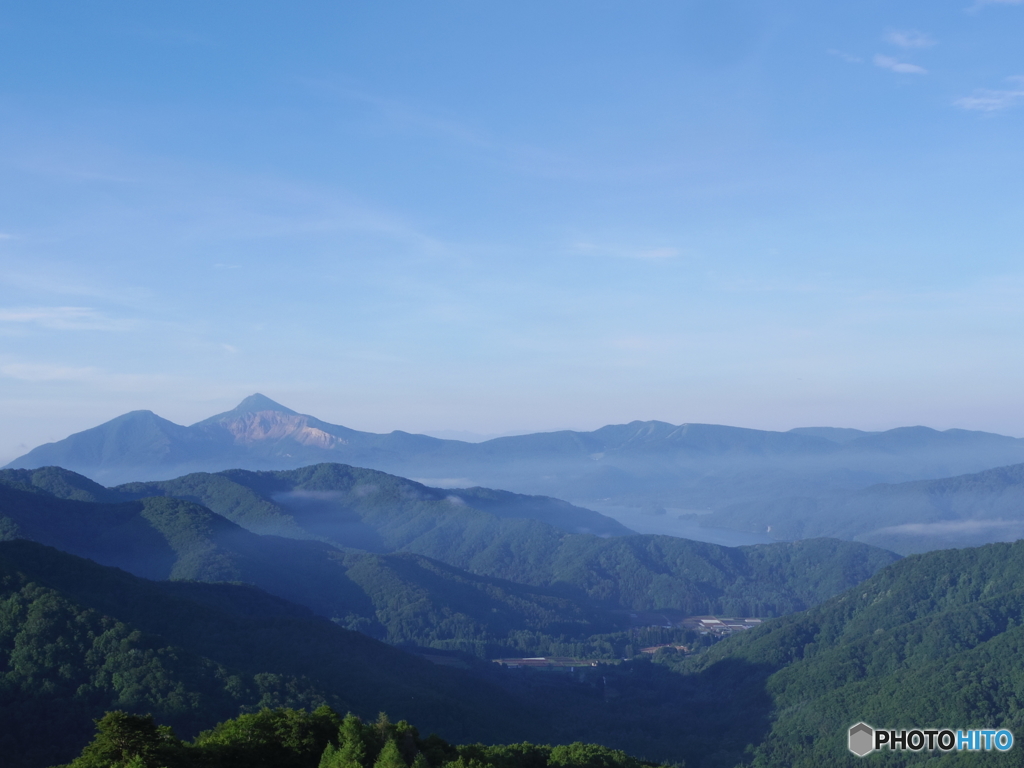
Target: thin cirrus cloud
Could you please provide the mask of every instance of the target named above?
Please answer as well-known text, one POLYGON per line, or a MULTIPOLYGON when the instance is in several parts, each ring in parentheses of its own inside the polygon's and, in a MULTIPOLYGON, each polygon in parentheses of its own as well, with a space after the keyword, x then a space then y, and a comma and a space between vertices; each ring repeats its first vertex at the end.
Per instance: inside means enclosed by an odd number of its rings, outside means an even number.
POLYGON ((1019 5, 1024 3, 1024 0, 975 0, 975 2, 965 10, 969 13, 975 13, 987 6, 1000 5, 1019 5))
POLYGON ((995 112, 1007 109, 1024 102, 1024 76, 1007 77, 1009 82, 1016 83, 1019 87, 1000 90, 988 89, 977 89, 973 95, 956 100, 953 104, 965 110, 987 112, 995 112))
POLYGON ((937 535, 980 533, 1004 530, 1015 532, 1015 538, 1018 537, 1024 523, 1016 520, 988 519, 981 520, 963 520, 945 521, 934 523, 911 523, 881 528, 872 532, 873 534, 896 535, 902 534, 921 535, 928 534, 937 535))
POLYGON ((672 259, 681 255, 680 249, 666 246, 658 247, 626 247, 615 245, 602 245, 586 242, 573 243, 572 250, 578 253, 644 260, 659 260, 672 259))
POLYGON ((903 48, 914 49, 931 47, 937 44, 936 40, 925 33, 915 30, 889 30, 884 37, 885 41, 903 48))
POLYGON ((416 131, 441 137, 468 148, 503 158, 505 162, 523 171, 544 176, 577 176, 585 171, 572 158, 538 147, 505 141, 451 117, 395 99, 376 95, 358 87, 321 80, 300 80, 299 82, 312 92, 325 94, 367 105, 385 120, 393 124, 406 126, 416 131))
POLYGON ((849 63, 858 64, 863 62, 862 58, 856 56, 837 49, 828 49, 827 53, 849 63))
POLYGON ((128 320, 109 318, 89 307, 60 306, 58 307, 25 307, 0 309, 0 323, 33 325, 52 330, 94 330, 115 331, 126 330, 134 324, 128 320))
POLYGON ((31 383, 77 383, 96 386, 121 391, 151 391, 154 385, 165 382, 168 377, 161 375, 116 373, 93 367, 79 367, 34 363, 14 363, 0 364, 0 377, 31 383))
POLYGON ((924 75, 928 72, 925 68, 906 62, 902 62, 895 58, 877 53, 873 59, 874 64, 879 67, 885 69, 901 74, 913 74, 924 75))

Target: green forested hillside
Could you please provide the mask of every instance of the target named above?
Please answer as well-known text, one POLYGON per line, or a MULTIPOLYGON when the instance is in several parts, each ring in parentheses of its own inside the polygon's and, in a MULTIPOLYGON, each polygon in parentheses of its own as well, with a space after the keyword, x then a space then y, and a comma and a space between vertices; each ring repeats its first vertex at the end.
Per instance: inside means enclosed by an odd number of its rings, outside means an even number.
POLYGON ((462 526, 488 526, 499 520, 536 520, 570 533, 589 533, 607 536, 626 535, 633 532, 610 518, 550 497, 523 495, 483 488, 443 490, 382 472, 339 464, 318 464, 292 470, 255 472, 243 470, 229 470, 214 474, 198 473, 167 481, 121 485, 116 490, 127 498, 166 495, 194 500, 256 532, 318 538, 340 546, 376 551, 390 551, 406 546, 424 532, 442 525, 456 531, 462 526))
POLYGON ((304 610, 247 586, 185 582, 150 582, 28 541, 0 542, 0 749, 5 767, 40 766, 70 759, 87 739, 94 719, 110 708, 151 713, 188 736, 244 710, 266 706, 316 707, 323 704, 369 717, 384 708, 453 739, 501 740, 544 737, 546 727, 537 714, 520 705, 498 687, 453 669, 439 667, 316 617, 304 610))
POLYGON ((575 600, 545 589, 473 574, 424 557, 408 554, 378 555, 348 553, 340 557, 347 578, 360 588, 374 609, 364 617, 348 618, 346 626, 364 631, 394 644, 410 643, 433 648, 463 651, 485 657, 509 655, 549 653, 553 643, 580 641, 593 635, 625 630, 630 624, 625 617, 613 614, 584 600, 575 600))
POLYGON ((307 607, 346 626, 394 643, 409 643, 495 655, 536 651, 536 647, 521 647, 523 639, 544 643, 566 635, 576 638, 623 629, 623 619, 548 590, 480 576, 411 554, 381 555, 340 551, 325 543, 253 534, 193 502, 160 497, 118 504, 97 504, 53 498, 37 488, 21 488, 0 483, 0 527, 6 522, 6 538, 25 537, 149 578, 247 582, 307 607))
MULTIPOLYGON (((354 632, 347 632, 294 606, 247 586, 185 582, 150 582, 26 541, 0 542, 0 748, 5 768, 39 768, 72 758, 88 741, 92 719, 111 709, 152 715, 187 737, 241 712, 283 706, 311 709, 324 705, 368 717, 384 709, 453 740, 495 742, 530 740, 563 743, 588 741, 666 762, 690 761, 708 750, 709 734, 760 734, 764 728, 761 719, 723 723, 723 706, 706 695, 723 685, 742 690, 743 664, 724 677, 718 671, 686 677, 649 661, 587 667, 570 674, 509 670, 483 662, 465 671, 431 664, 354 632)), ((259 761, 227 765, 279 767, 259 761)))
POLYGON ((861 580, 895 558, 889 553, 878 549, 822 542, 731 548, 671 537, 570 535, 571 526, 548 525, 542 521, 560 507, 551 500, 480 489, 442 492, 382 473, 338 465, 319 465, 296 470, 277 472, 230 471, 213 475, 198 474, 160 483, 134 484, 113 489, 124 494, 159 493, 194 499, 251 530, 273 519, 274 525, 295 524, 306 533, 336 543, 375 551, 416 553, 471 572, 528 585, 558 588, 571 597, 589 599, 605 606, 632 610, 671 609, 699 613, 742 613, 750 615, 778 615, 811 605, 861 580))
POLYGON ((673 609, 697 615, 710 613, 769 616, 800 610, 858 582, 898 558, 894 554, 881 549, 825 539, 734 548, 666 536, 640 535, 613 539, 565 535, 555 540, 508 541, 499 537, 470 559, 454 561, 476 572, 489 573, 530 583, 560 587, 572 594, 582 594, 600 604, 635 610, 673 609))
MULTIPOLYGON (((197 717, 261 703, 312 706, 359 700, 353 710, 365 715, 383 707, 406 716, 393 701, 431 710, 418 719, 453 718, 444 728, 473 722, 506 741, 510 724, 558 741, 590 740, 638 755, 710 768, 722 765, 798 766, 859 764, 845 750, 845 729, 860 719, 882 727, 1020 728, 1024 701, 1024 543, 930 553, 890 564, 863 583, 803 613, 778 618, 713 646, 701 656, 683 657, 667 648, 651 661, 640 660, 563 674, 508 670, 486 664, 455 680, 448 669, 420 667, 391 659, 348 666, 359 654, 331 648, 339 629, 248 587, 184 582, 147 583, 21 540, 0 544, 0 554, 7 555, 3 616, 5 716, 13 729, 3 734, 14 753, 45 743, 46 711, 79 724, 62 730, 80 735, 99 707, 149 711, 188 733, 195 733, 197 717), (411 691, 426 680, 431 696, 411 691), (374 676, 383 668, 388 674, 382 684, 374 676)), ((1015 749, 1000 764, 1013 764, 1021 752, 1015 749)), ((877 754, 872 760, 900 764, 877 754)))
MULTIPOLYGON (((883 728, 1006 728, 1019 735, 1024 731, 1024 541, 959 550, 947 550, 909 557, 885 569, 862 584, 806 612, 776 619, 754 630, 721 643, 699 658, 667 662, 685 676, 708 674, 718 666, 743 664, 754 671, 767 698, 759 715, 771 718, 770 728, 754 753, 754 766, 863 765, 845 748, 846 728, 861 720, 883 728)), ((1006 754, 943 756, 937 764, 956 765, 990 761, 1003 765, 1024 765, 1024 751, 1018 746, 1006 754)), ((892 755, 872 754, 870 760, 889 766, 930 759, 929 754, 892 755)), ((757 708, 733 698, 735 717, 758 716, 757 708)))
MULTIPOLYGON (((73 488, 78 496, 89 481, 57 470, 18 471, 0 478, 0 520, 7 519, 7 538, 19 535, 152 578, 245 581, 306 606, 327 617, 393 643, 407 642, 493 655, 546 653, 557 643, 585 641, 588 636, 624 630, 629 623, 624 611, 671 610, 697 614, 718 613, 770 616, 808 607, 858 582, 895 558, 893 554, 863 545, 823 540, 735 549, 668 537, 646 536, 603 537, 569 533, 533 519, 507 518, 446 500, 423 502, 401 478, 327 465, 293 473, 234 473, 254 487, 244 486, 222 475, 194 475, 169 484, 190 498, 201 498, 243 520, 274 503, 274 495, 259 483, 277 487, 281 475, 306 477, 303 493, 332 494, 342 478, 348 485, 345 505, 334 502, 317 512, 323 529, 354 518, 366 537, 401 551, 383 554, 338 549, 325 542, 254 534, 193 501, 169 496, 145 497, 117 504, 58 499, 43 490, 73 488), (388 481, 412 494, 360 492, 351 477, 388 481)), ((144 492, 135 486, 117 490, 124 498, 144 492)))

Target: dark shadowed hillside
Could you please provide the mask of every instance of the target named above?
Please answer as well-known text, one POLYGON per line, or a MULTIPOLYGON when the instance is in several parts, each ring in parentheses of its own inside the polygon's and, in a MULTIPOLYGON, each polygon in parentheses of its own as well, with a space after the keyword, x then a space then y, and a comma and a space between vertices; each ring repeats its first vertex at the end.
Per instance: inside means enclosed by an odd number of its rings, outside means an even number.
POLYGON ((373 718, 381 710, 423 722, 425 727, 457 740, 513 740, 545 733, 543 722, 498 688, 453 669, 436 666, 354 632, 346 630, 249 586, 182 582, 151 582, 27 541, 0 542, 0 749, 6 766, 43 766, 74 757, 93 732, 92 720, 111 708, 153 714, 187 736, 243 711, 266 706, 329 706, 373 718))

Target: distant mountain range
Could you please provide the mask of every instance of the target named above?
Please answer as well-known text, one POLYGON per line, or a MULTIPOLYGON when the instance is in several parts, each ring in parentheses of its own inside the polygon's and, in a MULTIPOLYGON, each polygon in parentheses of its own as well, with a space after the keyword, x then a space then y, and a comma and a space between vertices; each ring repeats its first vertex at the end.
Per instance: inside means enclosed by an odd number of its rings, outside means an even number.
POLYGON ((945 548, 974 546, 997 541, 1014 541, 1024 537, 1024 463, 943 479, 879 485, 853 491, 833 491, 816 495, 764 499, 734 504, 701 519, 704 524, 751 531, 770 530, 778 539, 794 539, 825 536, 866 542, 907 554, 945 548))
POLYGON ((376 469, 447 487, 478 485, 557 497, 602 509, 620 506, 677 512, 719 510, 733 504, 864 488, 876 484, 948 477, 1024 462, 1024 440, 989 433, 909 427, 877 433, 825 427, 776 432, 703 424, 673 425, 656 421, 607 426, 592 432, 563 431, 498 438, 475 444, 396 431, 389 434, 363 433, 298 413, 256 393, 234 409, 185 428, 145 410, 128 413, 102 425, 37 448, 6 465, 10 468, 66 467, 105 484, 166 479, 194 472, 214 472, 234 468, 254 470, 289 469, 328 461, 376 469))

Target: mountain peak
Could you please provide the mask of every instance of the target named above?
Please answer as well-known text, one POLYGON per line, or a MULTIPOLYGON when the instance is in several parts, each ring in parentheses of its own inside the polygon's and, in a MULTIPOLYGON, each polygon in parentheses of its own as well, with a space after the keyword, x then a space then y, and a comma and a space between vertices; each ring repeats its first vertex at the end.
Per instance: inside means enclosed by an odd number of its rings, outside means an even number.
POLYGON ((291 415, 299 415, 294 411, 285 407, 258 392, 247 397, 237 406, 230 413, 251 413, 265 411, 272 411, 279 412, 291 415))

